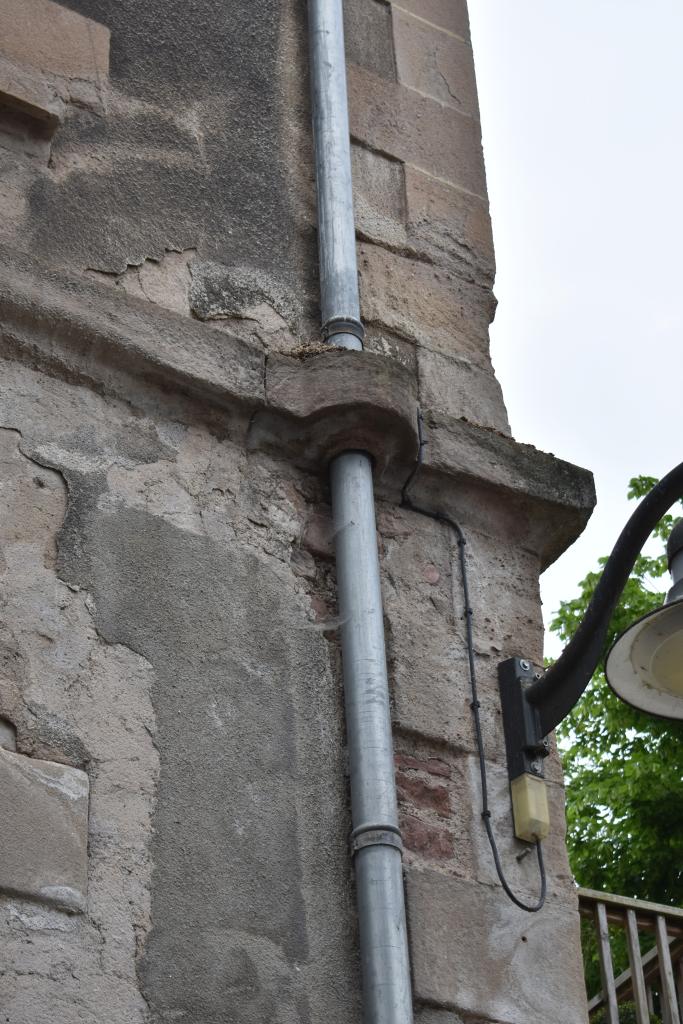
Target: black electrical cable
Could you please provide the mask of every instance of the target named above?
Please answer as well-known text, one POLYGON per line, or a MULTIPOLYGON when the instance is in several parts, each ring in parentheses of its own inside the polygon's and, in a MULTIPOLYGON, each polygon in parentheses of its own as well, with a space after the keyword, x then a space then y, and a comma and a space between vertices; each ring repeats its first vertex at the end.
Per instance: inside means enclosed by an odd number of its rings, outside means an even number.
POLYGON ((495 836, 493 830, 489 805, 487 776, 475 664, 472 622, 473 612, 470 603, 465 549, 466 541, 462 530, 458 523, 443 513, 434 513, 415 505, 409 496, 408 490, 423 459, 423 451, 427 443, 424 437, 423 416, 418 408, 418 429, 419 447, 416 462, 402 489, 401 506, 445 524, 454 533, 458 549, 462 590, 463 594, 466 640, 472 701, 471 705, 475 730, 482 790, 482 817, 491 849, 497 874, 506 895, 517 907, 529 913, 537 913, 544 906, 547 890, 547 881, 541 841, 537 840, 535 844, 541 885, 539 900, 534 904, 526 904, 514 894, 508 883, 502 866, 495 836))

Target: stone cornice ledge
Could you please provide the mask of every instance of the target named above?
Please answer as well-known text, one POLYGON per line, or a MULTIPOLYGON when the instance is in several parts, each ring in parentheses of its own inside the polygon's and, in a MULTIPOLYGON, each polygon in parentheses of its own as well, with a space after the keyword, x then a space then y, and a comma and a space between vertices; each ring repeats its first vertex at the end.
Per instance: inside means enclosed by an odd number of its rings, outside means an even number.
POLYGON ((264 358, 262 350, 200 323, 146 302, 128 297, 108 285, 85 278, 67 278, 32 262, 25 255, 0 249, 0 355, 5 359, 14 359, 75 383, 82 383, 126 399, 131 376, 155 387, 225 406, 257 407, 264 402, 264 358))
MULTIPOLYGON (((317 469, 342 449, 355 448, 368 450, 374 456, 380 490, 395 500, 415 461, 417 450, 416 421, 417 394, 414 374, 397 362, 377 354, 327 350, 294 354, 272 353, 266 357, 261 347, 218 329, 123 294, 95 280, 65 277, 37 264, 25 255, 0 249, 0 357, 26 364, 54 376, 120 398, 131 399, 131 387, 151 389, 158 398, 183 398, 212 417, 242 424, 248 448, 274 451, 308 469, 317 469)), ((490 430, 463 421, 427 416, 428 443, 425 459, 410 488, 414 500, 432 510, 468 515, 462 504, 464 491, 481 497, 482 505, 505 509, 505 530, 539 553, 543 565, 550 563, 583 529, 595 502, 591 474, 490 430)), ((492 528, 501 528, 500 515, 492 528)))
POLYGON ((592 473, 498 432, 460 419, 430 416, 425 417, 426 444, 423 461, 411 486, 411 496, 415 502, 433 513, 444 512, 460 517, 463 525, 473 521, 492 532, 501 532, 512 542, 525 546, 539 555, 542 570, 552 563, 583 531, 597 500, 592 473))
POLYGON ((382 478, 405 479, 417 453, 416 381, 408 369, 375 353, 328 350, 292 354, 274 353, 267 356, 262 347, 209 325, 130 296, 89 278, 67 279, 47 269, 30 264, 26 255, 12 253, 0 274, 0 358, 17 361, 55 377, 137 404, 151 391, 154 405, 183 399, 192 406, 186 414, 208 415, 213 423, 223 422, 251 449, 271 450, 313 471, 342 449, 357 448, 371 452, 382 478))

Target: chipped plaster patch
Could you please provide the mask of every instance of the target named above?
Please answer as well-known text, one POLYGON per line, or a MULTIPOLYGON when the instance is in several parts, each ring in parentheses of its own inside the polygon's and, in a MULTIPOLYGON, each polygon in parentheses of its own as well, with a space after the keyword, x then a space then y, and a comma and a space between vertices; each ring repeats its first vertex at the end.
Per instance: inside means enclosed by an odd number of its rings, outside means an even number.
POLYGON ((162 258, 149 257, 130 262, 124 272, 113 274, 90 268, 85 272, 90 276, 113 286, 128 295, 148 301, 189 317, 192 313, 190 305, 191 265, 196 256, 196 248, 177 250, 167 248, 162 258))

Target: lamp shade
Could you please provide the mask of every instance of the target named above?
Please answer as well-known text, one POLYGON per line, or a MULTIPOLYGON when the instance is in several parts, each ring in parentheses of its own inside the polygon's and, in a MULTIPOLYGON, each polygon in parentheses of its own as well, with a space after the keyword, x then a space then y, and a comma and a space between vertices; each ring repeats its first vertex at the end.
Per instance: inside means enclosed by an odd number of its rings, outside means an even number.
POLYGON ((605 667, 607 680, 611 688, 623 701, 644 712, 669 719, 683 719, 683 598, 669 603, 639 619, 617 638, 608 654, 605 667))

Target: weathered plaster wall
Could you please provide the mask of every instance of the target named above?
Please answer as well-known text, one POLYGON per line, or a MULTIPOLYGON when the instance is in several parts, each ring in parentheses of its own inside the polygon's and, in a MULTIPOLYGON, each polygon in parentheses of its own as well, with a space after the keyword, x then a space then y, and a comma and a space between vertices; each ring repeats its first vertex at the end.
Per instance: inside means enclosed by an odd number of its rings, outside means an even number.
MULTIPOLYGON (((312 172, 310 168, 304 42, 304 7, 295 3, 216 4, 206 0, 191 5, 154 0, 144 4, 76 1, 66 6, 112 32, 108 80, 102 84, 105 112, 69 106, 46 159, 36 157, 29 163, 13 149, 3 153, 2 176, 7 185, 7 207, 14 215, 5 227, 17 244, 40 254, 47 263, 108 276, 112 283, 175 307, 181 304, 201 318, 245 319, 243 327, 289 337, 311 324, 315 300, 312 172)), ((50 18, 39 26, 49 36, 50 18)))
MULTIPOLYGON (((2 582, 0 716, 16 729, 16 757, 81 771, 89 784, 88 848, 73 875, 86 913, 68 913, 27 883, 0 896, 4 957, 0 1002, 9 1024, 360 1022, 360 1004, 333 560, 325 461, 346 445, 371 450, 377 465, 378 521, 417 1019, 420 1024, 581 1024, 586 1020, 575 901, 563 841, 561 770, 555 755, 549 768, 554 833, 548 842, 549 900, 543 914, 530 918, 504 901, 482 828, 459 578, 444 524, 400 506, 400 491, 416 460, 415 409, 423 406, 429 445, 410 490, 415 504, 456 517, 467 534, 476 650, 494 822, 509 878, 521 895, 536 896, 535 862, 512 836, 496 678, 498 660, 519 653, 540 661, 542 638, 538 575, 580 531, 594 499, 588 475, 512 440, 488 352, 494 266, 466 7, 462 0, 346 0, 347 40, 361 296, 370 354, 302 352, 317 336, 316 231, 306 69, 305 4, 133 2, 27 0, 34 42, 10 32, 0 44, 0 245, 2 582), (54 9, 62 10, 60 49, 48 45, 54 9)), ((22 24, 27 7, 0 0, 8 25, 22 24)), ((82 820, 70 830, 71 849, 80 851, 82 820)))
POLYGON ((184 1020, 223 1021, 232 1002, 235 1019, 249 1021, 345 1020, 357 1008, 352 903, 345 843, 347 811, 341 754, 342 720, 339 687, 324 637, 324 574, 299 542, 320 484, 199 428, 103 399, 74 384, 56 383, 24 367, 7 367, 2 388, 2 430, 5 504, 3 550, 8 567, 4 577, 2 713, 15 722, 19 752, 75 764, 89 772, 91 787, 88 916, 70 916, 15 900, 5 901, 5 957, 18 973, 4 973, 3 1008, 15 1022, 184 1020))
MULTIPOLYGON (((87 917, 73 916, 13 898, 4 901, 9 969, 3 977, 3 1001, 14 1024, 53 1020, 55 999, 63 1021, 98 1020, 105 1002, 112 1020, 223 1021, 227 1004, 238 1021, 359 1020, 352 883, 345 845, 348 828, 329 511, 323 481, 251 448, 246 422, 209 431, 175 401, 149 395, 149 406, 103 397, 74 382, 55 380, 19 362, 6 365, 2 389, 4 532, 3 680, 0 713, 16 725, 18 752, 81 767, 91 781, 87 917)), ((442 526, 386 499, 379 503, 384 589, 416 990, 418 1005, 456 1007, 500 1021, 544 1021, 558 999, 580 991, 580 978, 565 960, 553 987, 538 986, 538 951, 571 935, 576 923, 564 848, 558 766, 554 763, 554 838, 546 845, 551 878, 549 907, 541 919, 529 919, 504 903, 482 832, 457 577, 451 577, 451 546, 442 526)), ((510 523, 497 510, 480 530, 481 503, 475 487, 454 503, 468 535, 478 658, 495 819, 511 879, 521 893, 532 896, 538 884, 531 859, 516 863, 518 845, 511 835, 494 674, 497 658, 520 648, 541 655, 537 583, 540 555, 528 549, 502 553, 510 523)))

